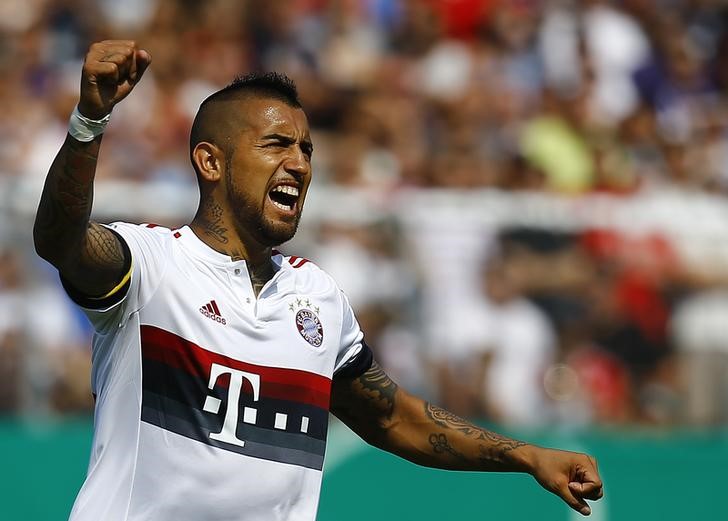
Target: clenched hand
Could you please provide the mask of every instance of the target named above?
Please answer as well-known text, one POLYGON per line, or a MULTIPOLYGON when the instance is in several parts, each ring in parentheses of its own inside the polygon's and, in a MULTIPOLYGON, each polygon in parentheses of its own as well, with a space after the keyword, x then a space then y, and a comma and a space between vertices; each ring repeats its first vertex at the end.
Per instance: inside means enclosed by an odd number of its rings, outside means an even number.
POLYGON ((84 116, 91 119, 98 120, 109 114, 115 105, 126 97, 140 80, 144 72, 151 62, 151 56, 147 51, 139 49, 134 41, 122 40, 108 40, 92 44, 85 58, 82 74, 79 105, 79 112, 84 116))
POLYGON ((590 515, 591 509, 585 500, 597 500, 603 496, 603 484, 598 472, 596 460, 592 457, 584 454, 558 450, 539 448, 533 455, 530 472, 537 481, 546 489, 562 498, 570 507, 584 515, 590 515))

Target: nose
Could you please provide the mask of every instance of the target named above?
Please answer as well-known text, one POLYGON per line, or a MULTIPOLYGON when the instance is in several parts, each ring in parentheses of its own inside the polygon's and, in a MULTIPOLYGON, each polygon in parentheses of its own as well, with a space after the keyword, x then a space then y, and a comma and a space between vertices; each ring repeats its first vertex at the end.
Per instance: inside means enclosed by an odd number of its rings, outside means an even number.
POLYGON ((287 157, 283 166, 286 172, 298 176, 303 176, 309 173, 311 168, 309 159, 308 158, 300 146, 294 146, 290 148, 290 153, 287 157))

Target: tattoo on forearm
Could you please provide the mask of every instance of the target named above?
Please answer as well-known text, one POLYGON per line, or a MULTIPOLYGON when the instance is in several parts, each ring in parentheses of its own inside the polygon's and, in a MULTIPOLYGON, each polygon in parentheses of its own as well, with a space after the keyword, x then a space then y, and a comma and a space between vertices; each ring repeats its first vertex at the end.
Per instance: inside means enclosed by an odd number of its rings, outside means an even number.
POLYGON ((108 289, 110 284, 117 282, 125 261, 123 247, 111 231, 89 220, 93 199, 93 183, 101 140, 100 136, 90 142, 80 142, 68 136, 49 171, 35 221, 34 234, 39 253, 52 263, 79 289, 93 295, 108 289))
POLYGON ((499 434, 486 430, 482 430, 483 437, 492 445, 488 447, 481 445, 481 448, 486 448, 490 451, 495 451, 500 455, 526 445, 528 443, 508 438, 499 434))
POLYGON ((87 143, 81 143, 72 138, 67 138, 62 154, 53 162, 36 217, 36 229, 49 243, 64 246, 68 241, 68 235, 78 234, 79 239, 89 218, 93 197, 92 187, 99 148, 100 139, 87 143))
POLYGON ((202 225, 205 232, 207 234, 223 244, 227 244, 229 240, 227 236, 228 229, 222 225, 222 221, 224 212, 220 205, 210 198, 209 197, 205 203, 204 202, 202 225))
POLYGON ((429 443, 433 446, 433 451, 437 454, 442 454, 447 453, 460 460, 467 461, 467 458, 463 454, 459 452, 450 445, 445 434, 439 433, 432 433, 429 437, 429 443))
POLYGON ((450 412, 432 404, 425 402, 425 411, 428 417, 432 419, 435 423, 441 427, 456 430, 468 436, 475 436, 479 439, 483 439, 483 430, 476 427, 469 422, 450 412))
MULTIPOLYGON (((478 448, 479 453, 477 459, 483 466, 490 467, 503 462, 509 452, 527 444, 475 426, 465 420, 450 412, 429 403, 425 403, 425 413, 436 425, 445 429, 457 431, 468 437, 480 441, 478 448)), ((434 445, 432 434, 429 441, 433 446, 433 450, 437 453, 444 452, 434 445)))

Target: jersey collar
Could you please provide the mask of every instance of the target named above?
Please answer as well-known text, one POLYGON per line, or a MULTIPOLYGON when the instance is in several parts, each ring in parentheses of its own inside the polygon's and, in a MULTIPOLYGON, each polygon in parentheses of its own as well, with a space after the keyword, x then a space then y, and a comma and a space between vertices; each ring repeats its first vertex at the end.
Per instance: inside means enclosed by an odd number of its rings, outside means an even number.
MULTIPOLYGON (((175 231, 174 236, 182 245, 187 250, 196 256, 216 265, 225 266, 233 266, 246 265, 246 260, 241 260, 235 261, 229 256, 215 250, 202 241, 189 226, 185 225, 175 231)), ((277 272, 284 264, 284 256, 274 249, 271 259, 277 272)))

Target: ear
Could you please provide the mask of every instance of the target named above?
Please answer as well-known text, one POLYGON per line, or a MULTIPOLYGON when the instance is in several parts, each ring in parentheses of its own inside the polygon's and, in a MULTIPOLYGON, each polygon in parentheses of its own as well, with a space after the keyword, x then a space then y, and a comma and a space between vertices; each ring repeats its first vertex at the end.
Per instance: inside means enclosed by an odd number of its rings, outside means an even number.
POLYGON ((208 142, 200 142, 194 148, 192 154, 192 160, 200 177, 203 181, 215 183, 221 179, 225 165, 224 164, 224 152, 217 146, 208 142))

